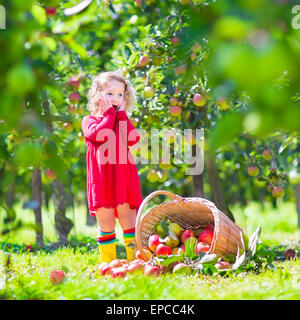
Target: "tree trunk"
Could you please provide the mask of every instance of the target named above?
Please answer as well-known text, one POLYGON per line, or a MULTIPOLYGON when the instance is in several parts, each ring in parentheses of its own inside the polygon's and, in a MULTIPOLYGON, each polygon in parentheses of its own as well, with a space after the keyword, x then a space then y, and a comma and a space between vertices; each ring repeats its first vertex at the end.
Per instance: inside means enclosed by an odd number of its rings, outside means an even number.
MULTIPOLYGON (((194 175, 192 176, 193 182, 193 196, 202 198, 203 197, 204 197, 203 179, 203 173, 202 173, 198 175, 194 175)), ((195 144, 193 145, 192 146, 192 155, 195 156, 196 156, 197 153, 196 152, 197 145, 195 144)))
POLYGON ((52 184, 54 189, 56 202, 55 223, 56 230, 58 231, 59 241, 61 244, 65 244, 69 243, 68 238, 68 234, 72 228, 74 226, 73 225, 72 221, 65 216, 67 206, 66 205, 66 196, 64 188, 62 183, 60 179, 55 179, 52 184))
POLYGON ((36 242, 40 247, 43 243, 43 235, 42 218, 42 214, 41 210, 42 204, 42 190, 41 173, 41 169, 39 168, 34 168, 32 176, 32 198, 37 201, 38 205, 34 210, 35 220, 37 226, 36 235, 36 242))
POLYGON ((296 195, 296 206, 298 218, 298 228, 300 228, 300 183, 298 183, 298 185, 297 183, 295 187, 296 195))
POLYGON ((85 196, 86 212, 86 223, 88 226, 92 226, 96 224, 96 218, 90 214, 88 206, 87 195, 85 192, 85 196))
POLYGON ((212 155, 207 152, 205 152, 205 168, 207 171, 208 179, 211 189, 212 194, 213 196, 214 202, 220 211, 221 211, 225 214, 234 222, 234 217, 232 213, 228 207, 224 199, 223 191, 222 191, 217 169, 216 164, 215 155, 212 155))
MULTIPOLYGON (((65 244, 69 243, 68 238, 68 234, 73 226, 72 221, 65 216, 67 206, 66 195, 63 184, 59 178, 56 178, 52 184, 54 191, 56 201, 55 218, 55 226, 58 233, 60 243, 65 244)), ((48 129, 52 134, 53 132, 50 110, 49 109, 49 101, 44 101, 43 105, 45 116, 45 121, 48 129)))

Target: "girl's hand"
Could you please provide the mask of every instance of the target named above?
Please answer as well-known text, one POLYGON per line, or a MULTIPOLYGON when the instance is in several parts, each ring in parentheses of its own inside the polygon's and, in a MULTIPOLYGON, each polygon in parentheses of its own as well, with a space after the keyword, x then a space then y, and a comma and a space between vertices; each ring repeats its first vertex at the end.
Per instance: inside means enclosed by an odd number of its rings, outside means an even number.
POLYGON ((102 108, 102 112, 104 113, 106 111, 113 106, 112 105, 111 103, 106 95, 102 94, 100 97, 99 102, 100 107, 102 108))
POLYGON ((126 102, 124 99, 121 105, 118 109, 118 111, 127 111, 125 110, 126 102))

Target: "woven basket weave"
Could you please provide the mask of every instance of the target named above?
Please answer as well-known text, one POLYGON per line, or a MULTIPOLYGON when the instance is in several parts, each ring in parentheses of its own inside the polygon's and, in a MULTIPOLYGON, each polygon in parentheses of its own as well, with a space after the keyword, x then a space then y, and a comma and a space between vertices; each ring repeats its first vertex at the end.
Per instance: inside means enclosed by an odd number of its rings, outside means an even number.
POLYGON ((225 255, 230 253, 236 255, 238 248, 244 249, 243 234, 243 230, 232 221, 210 201, 203 198, 192 197, 184 198, 171 192, 164 190, 157 190, 148 195, 143 201, 140 206, 137 214, 136 225, 136 244, 141 253, 142 257, 147 260, 147 256, 143 249, 143 246, 148 247, 148 240, 153 231, 153 226, 164 218, 168 218, 173 222, 177 222, 183 229, 197 229, 205 226, 209 224, 214 226, 214 233, 212 242, 209 253, 214 253, 218 255, 225 255), (142 213, 146 205, 152 198, 161 194, 171 197, 173 200, 165 202, 153 207, 145 214, 142 213))

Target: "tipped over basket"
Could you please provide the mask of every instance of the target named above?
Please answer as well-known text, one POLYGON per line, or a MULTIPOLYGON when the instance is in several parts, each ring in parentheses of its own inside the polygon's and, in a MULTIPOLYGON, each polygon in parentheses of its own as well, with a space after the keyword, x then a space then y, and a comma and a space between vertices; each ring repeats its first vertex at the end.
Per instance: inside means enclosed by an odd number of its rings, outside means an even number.
POLYGON ((238 248, 244 249, 243 234, 243 230, 238 226, 216 207, 214 203, 204 198, 190 197, 185 198, 165 190, 157 190, 148 195, 143 201, 140 206, 137 214, 136 225, 136 242, 137 248, 140 252, 142 257, 147 261, 147 256, 142 246, 148 247, 148 239, 153 232, 153 228, 155 224, 166 218, 177 223, 184 229, 190 229, 194 230, 205 226, 209 224, 214 226, 214 234, 209 253, 214 253, 218 255, 234 254, 236 255, 238 248), (173 200, 162 203, 150 209, 147 213, 143 214, 143 211, 146 205, 151 199, 160 194, 171 197, 173 200))

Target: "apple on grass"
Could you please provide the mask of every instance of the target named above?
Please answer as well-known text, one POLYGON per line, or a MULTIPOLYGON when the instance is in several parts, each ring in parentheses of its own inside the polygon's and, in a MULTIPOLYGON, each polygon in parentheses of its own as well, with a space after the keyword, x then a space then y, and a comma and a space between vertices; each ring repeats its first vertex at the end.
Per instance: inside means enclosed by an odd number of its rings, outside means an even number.
POLYGON ((62 283, 66 275, 64 271, 62 270, 53 270, 50 275, 50 280, 52 284, 58 284, 62 283))
POLYGON ((161 269, 160 267, 155 265, 156 266, 152 265, 146 265, 144 268, 144 275, 149 276, 159 277, 161 273, 161 269))
POLYGON ((187 264, 183 263, 179 263, 175 265, 173 269, 173 273, 182 274, 189 274, 191 273, 191 269, 187 264))

